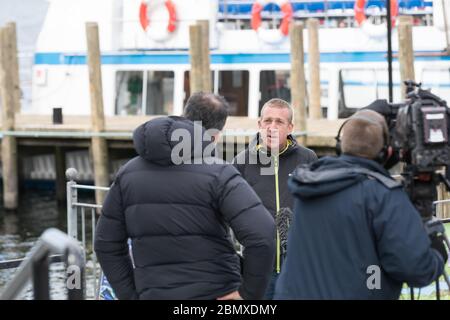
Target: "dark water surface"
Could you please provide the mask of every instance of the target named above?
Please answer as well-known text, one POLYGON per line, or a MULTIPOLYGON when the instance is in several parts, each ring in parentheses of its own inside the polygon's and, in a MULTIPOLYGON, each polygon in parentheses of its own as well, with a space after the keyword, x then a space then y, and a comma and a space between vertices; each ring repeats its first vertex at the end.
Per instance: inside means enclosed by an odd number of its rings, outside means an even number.
MULTIPOLYGON (((19 208, 16 212, 11 212, 3 210, 3 199, 0 199, 0 261, 24 258, 30 250, 35 244, 40 235, 48 228, 57 228, 66 233, 66 204, 58 205, 55 196, 54 190, 36 190, 28 189, 21 192, 19 208)), ((60 263, 51 264, 50 271, 51 296, 55 299, 65 299, 66 293, 64 264, 60 263)), ((17 269, 8 269, 6 270, 0 270, 0 294, 6 283, 12 279, 17 269)), ((86 195, 80 195, 80 201, 87 202, 93 202, 93 195, 90 194, 86 195)), ((30 288, 26 289, 22 297, 28 299, 32 299, 31 285, 30 288)), ((92 297, 93 293, 92 288, 88 288, 88 296, 92 297)), ((89 280, 89 274, 86 279, 89 280)))

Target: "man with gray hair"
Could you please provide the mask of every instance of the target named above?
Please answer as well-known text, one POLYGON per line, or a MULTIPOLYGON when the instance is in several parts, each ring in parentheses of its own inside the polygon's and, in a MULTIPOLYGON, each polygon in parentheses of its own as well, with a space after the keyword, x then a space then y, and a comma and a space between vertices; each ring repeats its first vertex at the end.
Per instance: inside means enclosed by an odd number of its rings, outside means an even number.
POLYGON ((306 164, 317 160, 316 154, 311 150, 299 145, 291 134, 293 130, 293 110, 290 104, 284 100, 275 98, 268 101, 262 106, 260 118, 258 122, 259 132, 247 148, 236 156, 233 163, 247 182, 251 185, 262 201, 264 205, 277 221, 278 228, 277 233, 277 251, 272 279, 266 292, 265 299, 272 299, 276 280, 280 271, 283 258, 283 250, 281 232, 285 233, 284 226, 289 218, 289 213, 293 206, 293 197, 288 191, 287 181, 290 173, 300 164, 306 164))
POLYGON ((337 150, 340 157, 325 157, 311 165, 297 168, 289 181, 289 187, 295 198, 294 217, 288 238, 287 257, 275 290, 275 299, 398 299, 404 282, 413 287, 422 287, 437 279, 442 272, 447 254, 441 243, 431 242, 426 233, 419 214, 412 204, 400 183, 396 182, 383 167, 392 152, 389 143, 389 133, 384 117, 372 110, 361 110, 344 122, 337 136, 337 150))

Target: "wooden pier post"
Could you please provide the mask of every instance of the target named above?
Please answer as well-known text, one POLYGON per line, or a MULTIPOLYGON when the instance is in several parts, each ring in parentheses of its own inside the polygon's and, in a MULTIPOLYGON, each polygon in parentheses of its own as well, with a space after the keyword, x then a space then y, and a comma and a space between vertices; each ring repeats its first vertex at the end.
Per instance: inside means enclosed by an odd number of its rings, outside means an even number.
POLYGON ((190 91, 191 95, 194 93, 199 92, 203 90, 203 74, 202 76, 203 68, 203 59, 202 32, 202 28, 199 24, 195 24, 190 26, 189 35, 190 33, 190 62, 191 66, 190 73, 190 91))
POLYGON ((55 147, 55 183, 56 197, 58 205, 65 205, 66 203, 67 190, 66 189, 66 159, 64 150, 60 147, 55 147))
POLYGON ((319 21, 316 19, 307 19, 308 39, 308 53, 309 57, 308 61, 309 69, 309 117, 312 119, 322 119, 321 102, 320 75, 320 62, 319 39, 319 21))
MULTIPOLYGON (((102 85, 101 62, 99 38, 98 24, 94 22, 86 22, 87 49, 87 60, 89 72, 90 93, 91 101, 91 116, 92 130, 94 134, 91 141, 91 147, 93 162, 95 186, 99 186, 106 187, 110 185, 109 176, 108 150, 106 138, 94 135, 104 131, 105 126, 103 102, 102 85)), ((102 204, 106 193, 96 190, 96 200, 97 204, 102 204)))
POLYGON ((14 105, 14 109, 16 113, 20 112, 21 108, 20 101, 21 92, 20 94, 20 82, 19 73, 18 56, 17 41, 16 22, 10 22, 5 26, 8 30, 10 39, 11 39, 10 45, 9 56, 11 67, 11 78, 13 83, 14 97, 13 101, 14 105))
POLYGON ((3 191, 4 205, 5 209, 13 210, 18 208, 18 187, 17 142, 15 137, 6 133, 14 130, 15 118, 15 96, 14 85, 12 80, 13 74, 11 59, 13 48, 18 46, 15 44, 16 39, 11 37, 10 27, 5 27, 0 29, 0 93, 2 109, 2 125, 3 135, 1 145, 2 166, 3 186, 3 191))
POLYGON ((398 33, 399 51, 400 77, 401 75, 401 96, 404 100, 406 96, 406 87, 403 82, 406 80, 415 80, 414 63, 414 56, 413 45, 412 32, 413 18, 410 16, 400 16, 399 19, 398 33))
POLYGON ((212 81, 210 63, 210 51, 209 34, 210 36, 209 20, 201 20, 197 22, 201 26, 202 32, 201 42, 202 50, 202 81, 203 85, 202 92, 212 92, 212 81))
POLYGON ((291 102, 294 109, 294 131, 301 132, 305 132, 305 134, 297 138, 297 139, 301 145, 305 146, 307 142, 307 138, 306 134, 307 128, 306 95, 306 85, 304 65, 303 24, 298 22, 291 24, 290 36, 291 50, 291 102))

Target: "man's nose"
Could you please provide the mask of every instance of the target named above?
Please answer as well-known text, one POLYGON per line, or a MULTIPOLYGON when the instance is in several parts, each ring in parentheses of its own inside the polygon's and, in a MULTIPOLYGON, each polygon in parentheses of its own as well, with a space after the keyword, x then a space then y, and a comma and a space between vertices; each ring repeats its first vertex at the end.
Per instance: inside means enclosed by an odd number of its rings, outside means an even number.
POLYGON ((272 124, 268 129, 269 133, 273 136, 277 135, 279 131, 276 125, 272 124))

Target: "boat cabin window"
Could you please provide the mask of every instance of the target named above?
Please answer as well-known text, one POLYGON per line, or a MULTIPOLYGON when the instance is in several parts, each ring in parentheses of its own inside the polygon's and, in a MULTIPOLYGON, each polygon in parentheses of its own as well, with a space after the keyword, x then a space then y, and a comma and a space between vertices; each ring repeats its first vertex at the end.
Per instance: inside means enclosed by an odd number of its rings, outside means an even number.
MULTIPOLYGON (((243 70, 221 70, 219 71, 214 71, 212 75, 212 80, 213 84, 212 88, 213 92, 220 94, 227 100, 230 106, 229 112, 229 116, 248 116, 248 108, 249 76, 249 71, 243 70)), ((189 71, 185 71, 184 80, 185 98, 184 105, 190 95, 189 76, 189 71)))
POLYGON ((261 110, 265 102, 273 98, 279 98, 289 102, 291 101, 290 71, 286 70, 265 70, 260 72, 260 92, 261 96, 259 104, 259 111, 261 110))
MULTIPOLYGON (((389 95, 388 82, 388 73, 387 69, 381 68, 351 68, 339 70, 339 117, 348 117, 358 109, 368 105, 377 99, 388 99, 389 95)), ((393 101, 401 101, 401 92, 399 71, 394 69, 393 72, 393 101)))
POLYGON ((444 100, 450 101, 450 68, 423 68, 421 75, 421 81, 423 89, 431 89, 431 92, 439 97, 444 100))
MULTIPOLYGON (((260 72, 260 94, 259 109, 260 111, 264 103, 273 98, 279 98, 291 103, 291 87, 290 70, 265 70, 260 72)), ((328 96, 329 74, 329 70, 325 68, 320 68, 320 82, 321 104, 323 116, 327 117, 328 96)), ((305 69, 306 85, 308 86, 308 79, 309 73, 305 69)), ((310 90, 309 86, 307 91, 310 90)))
POLYGON ((174 72, 170 71, 118 71, 116 75, 116 101, 115 106, 117 115, 167 115, 173 113, 174 85, 174 72))
POLYGON ((341 77, 343 93, 343 96, 346 108, 361 108, 368 105, 374 100, 378 98, 378 86, 380 85, 377 81, 376 74, 376 70, 372 69, 347 69, 341 71, 341 77))

